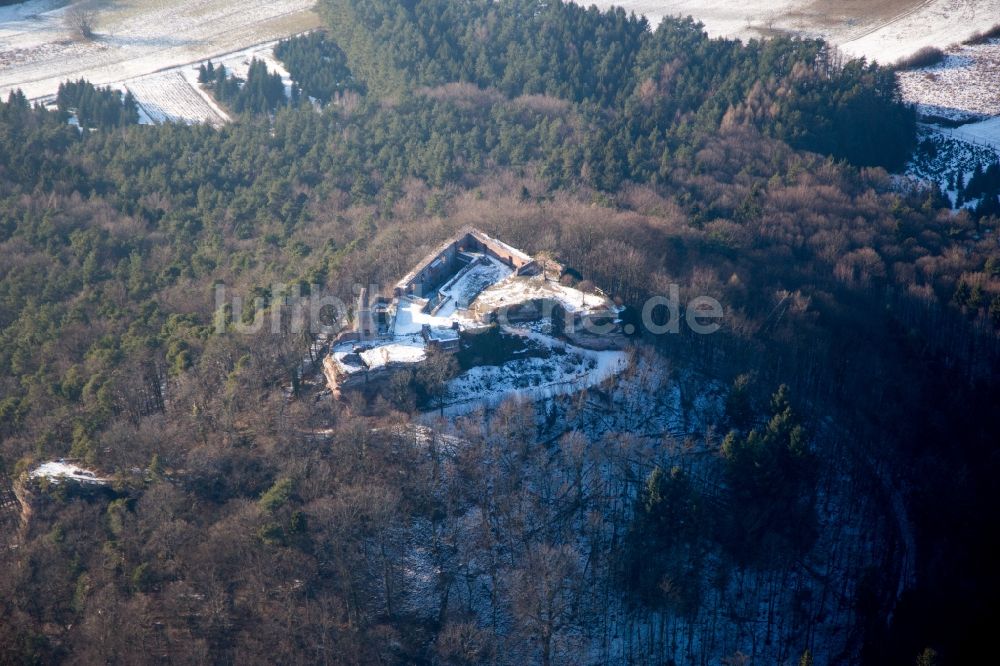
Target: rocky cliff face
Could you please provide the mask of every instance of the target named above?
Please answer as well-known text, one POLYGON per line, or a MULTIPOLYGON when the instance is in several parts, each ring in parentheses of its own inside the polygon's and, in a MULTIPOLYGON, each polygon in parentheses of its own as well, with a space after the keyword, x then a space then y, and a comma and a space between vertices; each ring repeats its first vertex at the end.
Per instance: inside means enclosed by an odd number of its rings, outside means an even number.
POLYGON ((38 516, 49 508, 68 501, 81 500, 87 501, 108 500, 118 495, 111 485, 109 480, 88 472, 83 474, 55 475, 40 474, 37 472, 55 463, 46 463, 30 473, 26 472, 9 484, 10 500, 7 504, 6 512, 10 524, 9 531, 16 540, 25 537, 38 516))
POLYGON ((15 486, 6 475, 0 473, 0 542, 12 539, 16 531, 16 526, 20 523, 23 504, 17 494, 15 486))
POLYGON ((14 482, 12 488, 17 504, 18 526, 18 534, 23 535, 27 530, 30 524, 32 513, 32 502, 33 496, 26 482, 28 479, 25 475, 14 482))

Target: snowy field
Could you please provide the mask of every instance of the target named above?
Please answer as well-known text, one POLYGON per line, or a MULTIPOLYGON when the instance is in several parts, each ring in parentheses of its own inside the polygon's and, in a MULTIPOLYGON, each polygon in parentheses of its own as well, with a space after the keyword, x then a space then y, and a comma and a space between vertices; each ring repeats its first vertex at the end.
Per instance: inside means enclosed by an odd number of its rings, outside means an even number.
MULTIPOLYGON (((72 39, 64 17, 70 4, 62 0, 32 0, 22 4, 0 8, 0 93, 4 98, 12 89, 21 88, 30 99, 53 96, 62 80, 84 78, 98 85, 126 86, 133 80, 166 70, 238 52, 320 26, 320 19, 312 10, 315 0, 175 0, 167 3, 150 0, 129 0, 93 2, 88 5, 96 9, 96 38, 87 42, 72 39)), ((161 84, 154 81, 145 89, 151 93, 157 84, 166 86, 165 95, 179 94, 175 82, 169 79, 161 84)))
POLYGON ((940 131, 947 136, 976 145, 991 148, 1000 152, 1000 115, 980 122, 966 124, 955 128, 941 128, 940 131))
MULTIPOLYGON (((198 82, 198 63, 181 66, 146 76, 128 80, 116 87, 132 92, 139 106, 141 123, 181 122, 190 124, 207 123, 217 126, 231 119, 228 114, 198 82)), ((282 64, 273 57, 273 47, 278 42, 271 42, 210 59, 217 65, 224 65, 231 74, 245 79, 252 59, 262 60, 270 71, 281 75, 286 91, 286 95, 290 95, 292 82, 289 74, 282 64)))
POLYGON ((943 61, 930 67, 899 72, 899 78, 905 100, 916 103, 921 114, 957 120, 1000 115, 1000 39, 995 39, 983 44, 958 46, 949 50, 943 61))
POLYGON ((599 0, 596 4, 603 9, 615 5, 648 17, 653 27, 665 16, 691 16, 704 23, 709 35, 747 38, 783 32, 799 35, 824 37, 849 54, 891 63, 926 46, 945 47, 962 41, 978 31, 984 31, 1000 21, 1000 0, 747 0, 738 3, 719 0, 599 0))
POLYGON ((885 63, 891 63, 912 54, 921 48, 929 46, 944 49, 961 42, 978 32, 984 32, 1000 22, 1000 0, 932 0, 925 2, 913 2, 914 9, 883 25, 868 34, 846 41, 833 40, 848 54, 873 58, 885 63))
POLYGON ((124 87, 134 95, 139 107, 141 123, 161 123, 171 121, 219 125, 229 119, 224 111, 203 91, 195 85, 179 71, 171 71, 131 80, 125 83, 124 87))
MULTIPOLYGON (((915 104, 926 121, 919 127, 919 138, 923 146, 931 146, 917 150, 905 173, 918 179, 937 183, 954 203, 957 193, 950 184, 956 174, 962 174, 967 183, 977 165, 985 169, 1000 157, 1000 38, 981 44, 956 46, 949 49, 944 60, 933 66, 898 73, 904 99, 915 104)), ((967 208, 978 202, 971 200, 964 203, 967 208)))

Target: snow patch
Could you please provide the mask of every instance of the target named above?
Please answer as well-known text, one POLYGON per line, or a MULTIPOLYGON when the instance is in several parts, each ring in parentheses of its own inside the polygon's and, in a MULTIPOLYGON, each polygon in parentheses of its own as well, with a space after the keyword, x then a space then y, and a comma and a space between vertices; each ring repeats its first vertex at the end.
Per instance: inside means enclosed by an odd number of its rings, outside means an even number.
POLYGON ((411 339, 398 339, 394 342, 382 345, 363 351, 359 354, 369 369, 375 369, 395 363, 417 363, 427 358, 424 342, 419 336, 415 336, 411 339))
POLYGON ((65 480, 97 485, 106 485, 110 480, 106 478, 99 477, 96 473, 61 459, 60 460, 45 462, 30 472, 30 478, 45 478, 55 485, 65 480))
POLYGON ((562 394, 575 393, 598 384, 624 370, 628 362, 628 353, 620 351, 596 351, 570 345, 544 335, 521 329, 504 328, 506 332, 529 338, 551 353, 546 357, 515 358, 499 366, 484 365, 471 368, 448 383, 444 411, 448 416, 465 413, 482 405, 494 406, 513 395, 535 400, 562 394))
MULTIPOLYGON (((913 180, 934 183, 944 192, 954 206, 957 201, 958 190, 953 186, 956 174, 961 174, 963 181, 967 184, 978 166, 983 169, 1000 159, 1000 138, 996 133, 997 118, 982 122, 951 129, 923 123, 918 125, 918 148, 905 168, 905 176, 913 180)), ((977 200, 964 202, 964 207, 974 207, 977 200)))
POLYGON ((567 312, 594 311, 616 311, 617 309, 607 297, 598 293, 584 291, 558 283, 540 276, 524 276, 512 275, 506 279, 484 290, 475 301, 475 306, 482 310, 490 310, 536 300, 557 300, 567 312))

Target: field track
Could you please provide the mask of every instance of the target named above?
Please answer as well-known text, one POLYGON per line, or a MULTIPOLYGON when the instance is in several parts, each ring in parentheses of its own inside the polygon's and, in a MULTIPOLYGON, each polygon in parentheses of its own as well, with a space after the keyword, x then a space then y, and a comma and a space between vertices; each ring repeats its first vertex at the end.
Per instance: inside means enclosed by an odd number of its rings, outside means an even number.
POLYGON ((935 0, 923 0, 923 1, 887 19, 875 24, 862 27, 855 32, 848 32, 842 35, 839 40, 841 43, 845 43, 857 40, 870 35, 890 25, 913 15, 929 6, 935 2, 935 0))
POLYGON ((121 0, 117 2, 96 2, 96 38, 90 41, 72 39, 65 18, 67 3, 61 0, 31 0, 20 5, 0 8, 0 97, 20 87, 30 99, 42 99, 54 94, 60 82, 69 79, 85 78, 99 85, 121 85, 130 80, 238 51, 318 27, 321 21, 312 8, 315 0, 178 0, 168 4, 151 0, 121 0))

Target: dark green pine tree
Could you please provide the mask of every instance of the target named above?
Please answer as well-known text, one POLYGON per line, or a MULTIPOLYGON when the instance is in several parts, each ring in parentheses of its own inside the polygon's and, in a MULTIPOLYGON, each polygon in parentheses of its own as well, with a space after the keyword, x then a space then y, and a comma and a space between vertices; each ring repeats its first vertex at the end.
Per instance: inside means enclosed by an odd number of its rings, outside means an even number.
POLYGON ((726 462, 726 475, 730 507, 723 541, 737 561, 748 564, 769 565, 775 556, 794 556, 807 550, 815 539, 816 520, 814 506, 814 490, 815 458, 807 451, 805 430, 791 408, 788 388, 783 384, 771 399, 771 419, 764 427, 755 429, 744 437, 734 431, 727 435, 721 447, 721 453, 726 462))

